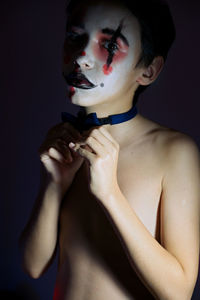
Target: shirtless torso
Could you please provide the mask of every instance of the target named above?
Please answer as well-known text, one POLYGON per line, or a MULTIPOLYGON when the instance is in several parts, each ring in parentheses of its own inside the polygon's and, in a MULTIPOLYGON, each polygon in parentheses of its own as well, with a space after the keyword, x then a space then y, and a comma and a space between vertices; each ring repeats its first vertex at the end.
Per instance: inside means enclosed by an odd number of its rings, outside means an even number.
MULTIPOLYGON (((83 163, 76 176, 66 196, 63 200, 60 216, 59 245, 59 258, 58 271, 54 294, 54 300, 62 299, 71 300, 92 300, 113 299, 117 300, 134 299, 154 299, 148 290, 138 277, 136 273, 130 265, 126 251, 121 242, 119 237, 116 232, 109 217, 89 190, 88 185, 88 168, 87 163, 83 163)), ((160 201, 162 190, 162 178, 165 170, 167 146, 169 142, 178 132, 164 127, 144 118, 146 130, 137 140, 130 141, 129 145, 124 145, 120 148, 118 164, 118 183, 121 190, 142 222, 156 240, 160 243, 160 201)))
MULTIPOLYGON (((20 238, 20 244, 23 254, 23 268, 32 278, 39 278, 48 268, 52 261, 59 245, 58 269, 54 292, 53 300, 129 300, 174 299, 190 299, 197 278, 199 253, 199 207, 200 189, 199 152, 194 142, 183 134, 147 119, 139 114, 130 119, 113 125, 105 123, 98 128, 79 132, 68 123, 62 122, 51 128, 39 149, 41 164, 41 186, 30 218, 20 238)), ((71 1, 67 9, 66 35, 63 50, 63 74, 68 87, 68 95, 72 104, 84 108, 86 115, 94 113, 105 121, 111 119, 107 116, 116 115, 129 112, 138 96, 139 87, 151 85, 161 72, 174 35, 165 29, 172 30, 173 25, 167 7, 154 1, 134 1, 133 7, 128 5, 128 1, 71 1), (166 36, 170 39, 166 43, 166 36)))

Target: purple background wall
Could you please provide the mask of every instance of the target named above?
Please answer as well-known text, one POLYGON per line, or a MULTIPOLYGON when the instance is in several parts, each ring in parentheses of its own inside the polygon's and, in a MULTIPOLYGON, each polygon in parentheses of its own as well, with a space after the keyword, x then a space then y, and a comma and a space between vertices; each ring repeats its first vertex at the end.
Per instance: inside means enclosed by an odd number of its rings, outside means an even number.
MULTIPOLYGON (((1 272, 0 288, 2 296, 2 290, 15 291, 15 295, 8 299, 16 299, 18 294, 20 299, 51 299, 56 272, 56 260, 44 276, 36 280, 29 278, 21 269, 19 262, 19 253, 17 245, 17 239, 28 218, 38 190, 40 163, 37 150, 49 128, 60 121, 60 112, 67 109, 73 111, 77 111, 67 101, 65 83, 61 74, 61 57, 64 34, 65 17, 64 12, 64 0, 12 1, 2 0, 0 6, 0 58, 1 136, 1 187, 0 192, 1 198, 0 217, 1 243, 0 268, 1 272)), ((165 68, 156 82, 141 98, 138 106, 140 111, 143 115, 164 125, 186 133, 193 137, 200 148, 199 130, 200 126, 199 111, 200 107, 199 100, 199 80, 200 64, 199 60, 200 46, 199 38, 200 26, 200 1, 169 0, 177 31, 177 38, 172 48, 165 68)), ((194 293, 193 300, 200 299, 199 279, 194 293)))

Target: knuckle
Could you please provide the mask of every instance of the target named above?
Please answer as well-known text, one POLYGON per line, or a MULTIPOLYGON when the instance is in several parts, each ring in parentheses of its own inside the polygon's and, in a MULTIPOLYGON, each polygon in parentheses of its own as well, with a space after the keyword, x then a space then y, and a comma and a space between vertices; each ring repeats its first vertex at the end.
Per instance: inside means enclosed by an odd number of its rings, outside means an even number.
POLYGON ((54 152, 59 150, 55 149, 57 148, 52 146, 50 148, 49 146, 48 153, 53 153, 51 152, 55 153, 54 152))
POLYGON ((49 158, 49 156, 47 152, 44 153, 40 155, 40 160, 43 161, 49 158))
POLYGON ((91 133, 95 135, 98 133, 98 129, 94 128, 96 129, 93 129, 91 133))
POLYGON ((86 139, 87 144, 88 143, 91 143, 93 138, 90 136, 86 139))

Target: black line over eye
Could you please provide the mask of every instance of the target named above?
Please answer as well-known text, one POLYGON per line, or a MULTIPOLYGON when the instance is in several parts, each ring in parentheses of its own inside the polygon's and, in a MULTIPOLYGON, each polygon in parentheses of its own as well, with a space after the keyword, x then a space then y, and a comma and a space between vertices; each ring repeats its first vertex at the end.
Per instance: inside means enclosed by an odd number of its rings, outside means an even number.
POLYGON ((119 50, 118 44, 115 42, 110 41, 112 40, 107 40, 103 43, 103 47, 109 51, 107 52, 114 52, 118 50, 119 50))
POLYGON ((109 67, 112 62, 115 52, 115 51, 112 47, 114 43, 116 46, 117 40, 117 38, 120 36, 123 22, 123 19, 120 23, 120 24, 117 29, 114 33, 110 41, 111 47, 110 49, 110 47, 106 50, 108 50, 108 56, 106 64, 107 64, 107 68, 109 68, 109 67))

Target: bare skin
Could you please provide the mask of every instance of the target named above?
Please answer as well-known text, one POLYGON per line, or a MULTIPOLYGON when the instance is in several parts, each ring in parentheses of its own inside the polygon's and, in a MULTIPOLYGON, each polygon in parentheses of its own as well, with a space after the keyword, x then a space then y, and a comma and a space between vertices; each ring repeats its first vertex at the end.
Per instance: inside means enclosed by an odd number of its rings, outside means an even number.
MULTIPOLYGON (((72 174, 75 165, 79 164, 79 168, 67 193, 63 196, 63 182, 59 182, 58 177, 54 176, 45 183, 46 194, 38 197, 37 218, 33 210, 33 216, 22 235, 21 240, 24 245, 24 268, 32 277, 37 278, 45 272, 53 260, 58 244, 59 246, 59 255, 58 270, 54 294, 54 300, 63 299, 108 299, 112 297, 116 299, 155 299, 164 299, 164 297, 155 294, 133 264, 124 242, 107 210, 100 204, 99 199, 92 194, 89 185, 89 170, 87 160, 81 161, 71 153, 51 141, 52 145, 58 152, 50 152, 49 159, 53 159, 58 168, 50 170, 52 175, 63 173, 63 168, 66 172, 71 168, 72 174), (68 163, 63 160, 64 154, 68 163)), ((181 142, 184 149, 189 144, 189 155, 194 156, 195 164, 191 159, 191 171, 187 167, 188 177, 188 188, 192 184, 193 192, 189 192, 193 208, 188 210, 192 220, 187 234, 188 223, 184 219, 180 229, 181 233, 171 252, 183 242, 182 252, 188 260, 182 260, 188 271, 188 277, 191 281, 190 297, 195 284, 198 268, 198 227, 199 201, 194 200, 199 193, 199 172, 199 158, 197 148, 188 136, 162 126, 145 118, 139 114, 136 118, 126 123, 127 135, 134 131, 134 138, 127 139, 121 136, 114 136, 117 141, 121 140, 117 170, 118 186, 132 209, 139 218, 152 239, 158 242, 162 249, 167 248, 164 232, 165 204, 163 179, 168 169, 170 149, 176 144, 181 142), (192 244, 193 253, 192 254, 190 244, 192 244), (192 183, 189 179, 192 175, 192 183)), ((174 203, 176 198, 183 197, 186 192, 181 189, 174 194, 174 203)), ((145 250, 144 254, 151 263, 151 253, 145 250)), ((174 228, 174 232, 179 232, 179 224, 174 228)), ((48 138, 45 143, 48 149, 50 140, 48 138)), ((179 221, 179 214, 175 213, 175 218, 179 221)), ((182 172, 178 177, 182 178, 182 172)), ((182 209, 180 204, 178 211, 182 209)), ((134 232, 134 227, 130 231, 134 232)))
MULTIPOLYGON (((62 295, 61 299, 94 299, 98 300, 103 299, 153 299, 151 294, 138 278, 134 270, 131 268, 130 263, 120 242, 119 237, 114 230, 109 218, 101 208, 88 188, 88 179, 87 164, 85 163, 78 172, 69 192, 63 202, 60 217, 60 223, 59 246, 60 250, 58 274, 57 277, 57 286, 62 286, 61 293, 62 295), (62 283, 63 278, 67 278, 66 282, 62 283)), ((160 242, 160 225, 159 206, 162 187, 161 183, 165 164, 165 144, 170 137, 175 134, 166 128, 159 126, 160 125, 143 118, 140 114, 141 131, 136 140, 132 140, 131 144, 125 144, 120 151, 118 163, 118 181, 121 189, 134 210, 141 219, 145 226, 156 240, 160 242)))
MULTIPOLYGON (((48 269, 59 245, 59 263, 54 295, 54 300, 73 300, 134 299, 138 300, 151 299, 190 300, 197 277, 199 252, 200 170, 200 163, 198 147, 190 137, 151 121, 138 114, 134 119, 115 125, 104 125, 80 134, 68 124, 59 124, 50 130, 39 150, 40 157, 44 168, 41 186, 33 212, 21 238, 24 269, 34 278, 38 278, 48 269)), ((81 44, 70 46, 74 42, 74 38, 66 43, 68 59, 64 68, 66 75, 72 71, 71 67, 75 60, 81 72, 87 77, 95 80, 96 89, 86 90, 76 87, 71 95, 71 102, 77 105, 85 106, 87 113, 96 112, 98 117, 124 112, 130 109, 134 94, 139 85, 147 85, 156 80, 163 66, 163 57, 156 57, 149 67, 136 68, 141 49, 138 22, 123 6, 107 6, 106 2, 87 8, 82 16, 83 30, 76 22, 75 27, 76 34, 81 35, 81 44), (98 29, 112 27, 115 33, 112 41, 119 41, 120 47, 116 55, 104 49, 105 36, 98 29), (128 46, 119 40, 122 33, 128 40, 128 46)), ((79 20, 75 13, 75 20, 79 20)))
MULTIPOLYGON (((79 170, 71 187, 67 195, 63 201, 60 216, 59 249, 60 249, 58 271, 54 299, 94 299, 98 300, 105 299, 155 299, 152 295, 143 282, 139 279, 136 271, 132 268, 125 249, 124 248, 118 232, 114 229, 112 219, 99 204, 89 188, 88 169, 86 161, 79 170)), ((120 148, 117 173, 119 186, 132 208, 151 235, 158 243, 162 245, 161 231, 161 209, 162 193, 163 189, 162 182, 167 166, 167 155, 170 148, 174 141, 180 139, 187 141, 188 137, 176 131, 166 128, 139 115, 137 119, 138 132, 137 136, 134 140, 129 139, 129 144, 124 141, 120 148)))

